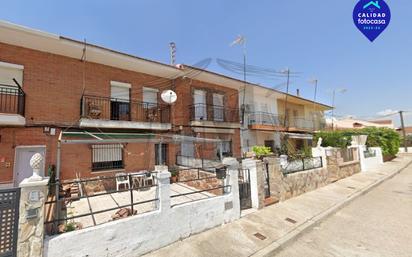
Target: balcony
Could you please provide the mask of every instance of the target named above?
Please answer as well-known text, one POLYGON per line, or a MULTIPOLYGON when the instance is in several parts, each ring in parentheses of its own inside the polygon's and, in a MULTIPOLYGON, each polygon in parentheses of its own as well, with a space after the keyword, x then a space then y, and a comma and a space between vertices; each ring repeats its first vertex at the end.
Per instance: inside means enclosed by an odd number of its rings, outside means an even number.
POLYGON ((252 113, 248 113, 248 124, 250 129, 263 130, 267 130, 271 131, 278 130, 282 128, 284 128, 284 116, 279 115, 275 115, 271 113, 261 112, 256 112, 252 113))
POLYGON ((276 115, 271 113, 257 112, 248 114, 248 121, 249 129, 261 130, 276 131, 299 131, 306 132, 320 130, 324 128, 326 124, 319 119, 316 120, 299 117, 290 117, 285 120, 285 115, 276 115))
POLYGON ((227 108, 223 106, 210 105, 206 104, 194 104, 189 107, 191 124, 193 126, 210 126, 221 127, 240 128, 240 123, 239 108, 227 108))
POLYGON ((23 90, 18 86, 18 87, 10 85, 6 85, 0 84, 0 125, 9 125, 13 126, 14 125, 20 126, 25 125, 24 110, 25 112, 25 94, 23 90))
POLYGON ((165 130, 171 129, 170 118, 170 106, 157 104, 134 101, 126 101, 122 99, 86 95, 82 97, 81 110, 81 117, 80 126, 83 127, 119 128, 165 130))

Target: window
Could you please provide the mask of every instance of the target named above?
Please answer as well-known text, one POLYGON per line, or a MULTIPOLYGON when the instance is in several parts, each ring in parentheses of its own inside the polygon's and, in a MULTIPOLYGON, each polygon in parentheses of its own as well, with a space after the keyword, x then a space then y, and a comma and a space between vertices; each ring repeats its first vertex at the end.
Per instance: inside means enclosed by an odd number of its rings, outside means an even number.
POLYGON ((232 141, 222 141, 222 153, 223 157, 228 157, 232 156, 232 141))
POLYGON ((168 160, 167 156, 168 150, 168 145, 166 144, 161 144, 161 150, 160 148, 161 154, 159 151, 160 144, 155 144, 155 165, 167 165, 168 160), (160 157, 159 153, 160 154, 162 155, 160 157))
POLYGON ((119 144, 107 144, 103 145, 92 145, 92 171, 96 171, 116 169, 120 169, 124 168, 123 157, 123 146, 119 144))
POLYGON ((111 82, 111 120, 130 120, 130 93, 131 85, 127 83, 112 81, 111 82))
POLYGON ((206 92, 202 90, 194 90, 193 96, 194 110, 194 116, 195 120, 207 120, 207 115, 206 96, 206 92))
POLYGON ((157 105, 158 101, 158 90, 153 88, 143 87, 143 102, 145 103, 149 103, 155 105, 157 105))
POLYGON ((224 95, 214 93, 213 96, 213 109, 214 121, 224 121, 224 95))
POLYGON ((0 84, 3 85, 7 85, 17 87, 16 83, 12 80, 15 79, 21 85, 22 85, 23 77, 23 71, 24 67, 21 65, 14 64, 2 62, 0 62, 0 84))

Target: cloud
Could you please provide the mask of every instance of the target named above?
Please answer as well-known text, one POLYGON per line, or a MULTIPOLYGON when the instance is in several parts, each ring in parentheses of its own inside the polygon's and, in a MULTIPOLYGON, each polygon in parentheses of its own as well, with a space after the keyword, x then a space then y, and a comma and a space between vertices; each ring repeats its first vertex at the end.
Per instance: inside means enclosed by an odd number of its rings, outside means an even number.
POLYGON ((377 115, 382 116, 388 116, 393 115, 399 112, 400 111, 390 109, 386 109, 386 110, 381 111, 377 113, 377 115))

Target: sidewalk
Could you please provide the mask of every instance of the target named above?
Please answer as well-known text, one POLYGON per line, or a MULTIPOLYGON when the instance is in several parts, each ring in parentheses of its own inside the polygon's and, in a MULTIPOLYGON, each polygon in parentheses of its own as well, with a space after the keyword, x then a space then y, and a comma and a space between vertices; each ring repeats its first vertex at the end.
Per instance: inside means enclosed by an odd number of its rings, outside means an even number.
POLYGON ((146 255, 152 257, 211 256, 215 257, 226 256, 271 256, 290 241, 304 231, 310 228, 349 203, 357 197, 365 193, 382 182, 398 173, 412 163, 412 155, 405 154, 391 162, 386 163, 374 172, 366 172, 357 174, 324 187, 278 204, 273 205, 256 212, 249 214, 237 221, 193 236, 146 255))

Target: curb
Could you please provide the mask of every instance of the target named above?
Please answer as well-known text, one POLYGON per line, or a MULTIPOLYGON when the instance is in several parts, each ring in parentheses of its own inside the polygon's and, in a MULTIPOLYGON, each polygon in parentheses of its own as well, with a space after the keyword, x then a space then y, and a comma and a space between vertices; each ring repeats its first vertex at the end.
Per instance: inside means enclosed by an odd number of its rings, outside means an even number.
POLYGON ((272 257, 281 250, 289 244, 294 242, 291 241, 298 238, 303 235, 303 234, 319 224, 329 217, 337 212, 346 206, 359 197, 367 193, 387 180, 390 179, 412 165, 412 161, 409 161, 406 165, 402 167, 398 170, 391 173, 383 177, 377 181, 358 191, 351 195, 343 201, 334 205, 325 211, 317 215, 306 221, 301 225, 296 228, 278 240, 272 243, 266 247, 249 256, 256 257, 272 257))

